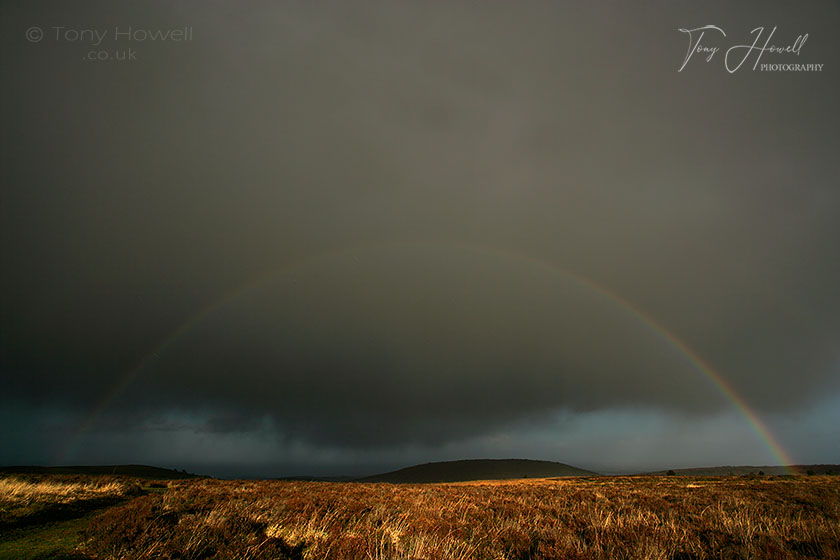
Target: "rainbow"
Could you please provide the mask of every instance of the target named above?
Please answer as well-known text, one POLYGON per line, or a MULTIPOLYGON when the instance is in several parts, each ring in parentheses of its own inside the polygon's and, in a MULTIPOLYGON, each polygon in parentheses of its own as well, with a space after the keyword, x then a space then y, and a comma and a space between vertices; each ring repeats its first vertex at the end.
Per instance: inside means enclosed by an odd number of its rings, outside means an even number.
POLYGON ((270 269, 213 300, 185 320, 134 365, 123 372, 95 406, 76 427, 66 446, 59 452, 59 458, 67 456, 71 448, 90 427, 104 410, 161 354, 209 316, 227 304, 255 289, 292 272, 313 264, 364 251, 394 249, 422 248, 437 250, 459 250, 517 261, 536 267, 553 275, 561 277, 589 290, 622 309, 674 349, 721 394, 746 421, 751 429, 774 458, 790 474, 798 474, 794 467, 794 461, 756 412, 740 394, 705 360, 683 341, 655 318, 618 294, 585 277, 533 256, 498 248, 467 244, 416 242, 395 242, 387 243, 358 245, 321 253, 292 262, 278 269, 270 269))

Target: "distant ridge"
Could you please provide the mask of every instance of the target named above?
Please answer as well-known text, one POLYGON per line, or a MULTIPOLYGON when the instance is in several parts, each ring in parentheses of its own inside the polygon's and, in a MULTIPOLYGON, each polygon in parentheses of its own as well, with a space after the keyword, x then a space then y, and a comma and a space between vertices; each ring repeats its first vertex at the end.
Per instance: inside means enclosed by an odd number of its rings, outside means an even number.
POLYGON ((428 463, 359 479, 359 482, 422 483, 457 482, 481 480, 494 480, 578 476, 598 476, 598 473, 581 469, 565 464, 556 462, 520 459, 474 459, 456 461, 428 463))
MULTIPOLYGON (((704 467, 676 469, 639 473, 641 475, 666 475, 670 473, 679 476, 730 476, 757 475, 761 474, 777 476, 789 474, 789 467, 777 466, 717 466, 715 467, 704 467)), ((840 474, 840 465, 822 464, 815 465, 794 465, 790 467, 800 474, 840 474)))
POLYGON ((54 474, 77 475, 117 475, 151 479, 183 479, 200 477, 198 475, 176 470, 144 465, 98 465, 94 466, 53 466, 49 467, 39 466, 18 466, 0 467, 0 474, 54 474))

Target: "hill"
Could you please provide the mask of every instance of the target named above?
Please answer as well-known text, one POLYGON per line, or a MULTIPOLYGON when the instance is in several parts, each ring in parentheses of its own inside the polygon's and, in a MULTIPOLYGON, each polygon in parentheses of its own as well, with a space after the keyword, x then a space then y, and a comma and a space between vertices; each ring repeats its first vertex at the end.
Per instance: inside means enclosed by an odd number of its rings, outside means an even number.
POLYGON ((52 474, 75 475, 118 475, 149 479, 180 479, 195 478, 200 476, 182 471, 144 465, 97 465, 93 466, 53 466, 49 467, 39 466, 18 466, 0 467, 0 474, 52 474))
POLYGON ((566 464, 547 461, 516 459, 475 459, 444 462, 428 463, 359 479, 358 482, 422 483, 457 482, 479 480, 491 480, 580 476, 598 476, 598 473, 577 468, 566 464))

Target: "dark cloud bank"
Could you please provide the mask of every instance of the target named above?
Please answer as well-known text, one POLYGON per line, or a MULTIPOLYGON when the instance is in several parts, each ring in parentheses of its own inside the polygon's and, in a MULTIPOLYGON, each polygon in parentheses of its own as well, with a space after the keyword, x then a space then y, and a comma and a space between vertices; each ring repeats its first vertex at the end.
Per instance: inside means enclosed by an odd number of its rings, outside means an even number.
MULTIPOLYGON (((246 12, 225 4, 182 4, 154 9, 81 4, 3 6, 2 288, 2 398, 8 410, 59 411, 75 423, 106 402, 87 429, 133 433, 152 418, 193 417, 191 428, 211 434, 249 433, 269 420, 276 437, 347 450, 385 450, 409 444, 440 446, 562 410, 573 413, 633 408, 703 417, 732 408, 718 390, 638 314, 586 283, 611 291, 657 321, 708 361, 761 414, 797 414, 837 390, 840 318, 840 187, 836 3, 736 8, 663 3, 655 10, 612 5, 373 3, 263 3, 246 12), (743 43, 756 25, 776 26, 779 45, 810 34, 799 58, 827 65, 820 73, 725 72, 722 61, 693 60, 679 73, 688 40, 677 28, 716 23, 743 43), (152 28, 193 27, 193 41, 136 44, 138 61, 100 64, 80 61, 86 48, 49 35, 53 26, 109 28, 121 25, 152 28), (49 31, 41 43, 28 43, 23 33, 34 24, 49 31)), ((3 462, 26 462, 28 450, 9 448, 3 462)))

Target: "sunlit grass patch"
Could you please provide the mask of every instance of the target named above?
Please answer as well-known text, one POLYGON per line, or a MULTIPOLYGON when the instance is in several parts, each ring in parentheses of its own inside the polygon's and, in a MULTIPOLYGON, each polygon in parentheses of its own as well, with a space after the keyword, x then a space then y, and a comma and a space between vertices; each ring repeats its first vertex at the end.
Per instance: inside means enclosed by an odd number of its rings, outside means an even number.
POLYGON ((38 480, 30 480, 14 477, 0 478, 0 507, 10 505, 29 504, 35 502, 68 503, 75 501, 110 495, 123 495, 129 486, 126 482, 107 478, 98 478, 79 481, 74 479, 46 478, 38 480))
POLYGON ((5 534, 22 528, 78 518, 93 510, 111 505, 119 501, 143 492, 139 485, 131 480, 105 476, 61 475, 25 475, 0 478, 0 540, 8 540, 5 534))

